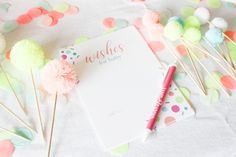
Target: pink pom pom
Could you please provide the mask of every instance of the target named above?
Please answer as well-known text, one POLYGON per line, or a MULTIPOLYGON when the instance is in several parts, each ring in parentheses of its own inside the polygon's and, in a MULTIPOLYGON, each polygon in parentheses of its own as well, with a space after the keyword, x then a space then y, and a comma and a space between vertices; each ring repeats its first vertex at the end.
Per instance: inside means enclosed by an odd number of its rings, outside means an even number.
POLYGON ((46 64, 46 65, 42 70, 41 77, 42 75, 42 85, 45 90, 50 94, 55 94, 56 92, 59 94, 66 94, 72 90, 75 85, 77 81, 75 72, 71 64, 63 60, 53 60, 46 64))
POLYGON ((143 21, 144 26, 149 27, 154 24, 156 24, 160 22, 160 15, 159 13, 155 11, 147 10, 142 19, 142 23, 143 21))

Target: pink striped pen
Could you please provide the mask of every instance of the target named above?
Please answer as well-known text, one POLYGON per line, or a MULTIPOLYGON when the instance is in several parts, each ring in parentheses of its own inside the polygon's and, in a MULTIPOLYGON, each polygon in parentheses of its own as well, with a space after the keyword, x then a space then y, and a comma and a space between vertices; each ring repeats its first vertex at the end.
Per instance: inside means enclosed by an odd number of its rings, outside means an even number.
POLYGON ((162 89, 160 95, 158 99, 155 107, 151 117, 147 124, 146 129, 145 135, 143 141, 147 141, 146 140, 151 133, 152 133, 155 126, 155 124, 159 115, 161 108, 165 101, 165 99, 171 84, 176 70, 176 66, 177 65, 173 64, 171 65, 170 65, 167 72, 162 85, 162 89))

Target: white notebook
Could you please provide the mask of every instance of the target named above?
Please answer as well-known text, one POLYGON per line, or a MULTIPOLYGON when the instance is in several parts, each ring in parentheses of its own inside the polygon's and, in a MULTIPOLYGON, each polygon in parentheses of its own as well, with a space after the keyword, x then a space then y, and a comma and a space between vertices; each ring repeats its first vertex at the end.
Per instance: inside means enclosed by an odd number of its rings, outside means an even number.
POLYGON ((80 83, 77 89, 78 93, 79 99, 85 107, 88 112, 89 117, 97 135, 105 149, 110 149, 126 143, 143 135, 147 121, 150 117, 159 94, 163 78, 159 65, 154 55, 138 31, 132 26, 126 28, 113 33, 102 36, 73 47, 73 49, 79 52, 78 64, 76 65, 79 76, 80 83))

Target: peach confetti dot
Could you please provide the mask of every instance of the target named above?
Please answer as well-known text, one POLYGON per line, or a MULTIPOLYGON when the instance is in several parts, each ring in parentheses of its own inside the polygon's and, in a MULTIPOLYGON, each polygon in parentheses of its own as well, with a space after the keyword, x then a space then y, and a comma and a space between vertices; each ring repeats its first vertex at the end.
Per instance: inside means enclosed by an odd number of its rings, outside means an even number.
POLYGON ((236 89, 236 82, 232 77, 228 75, 224 75, 223 78, 222 76, 220 80, 224 87, 228 89, 236 89))
MULTIPOLYGON (((232 31, 228 31, 224 32, 225 34, 226 35, 231 39, 236 42, 236 32, 232 31)), ((226 37, 225 40, 229 41, 226 37)))
POLYGON ((175 122, 176 120, 174 117, 170 116, 169 116, 165 118, 164 121, 166 125, 169 125, 175 122))
POLYGON ((79 12, 79 8, 75 6, 70 6, 69 9, 64 13, 72 15, 73 14, 77 14, 79 12))
POLYGON ((55 20, 55 18, 58 19, 62 18, 64 15, 64 14, 56 11, 52 11, 48 13, 48 16, 50 16, 54 18, 55 20))
POLYGON ((185 46, 181 44, 179 45, 177 45, 176 48, 177 52, 182 56, 186 56, 187 54, 187 50, 185 46))
POLYGON ((3 140, 5 141, 0 141, 0 157, 11 157, 15 149, 14 146, 10 140, 3 140))
POLYGON ((148 43, 149 46, 154 53, 156 53, 162 51, 165 47, 163 43, 159 41, 152 41, 148 43))
POLYGON ((24 15, 20 15, 17 19, 18 20, 16 20, 18 24, 23 24, 21 25, 26 24, 27 24, 31 22, 32 20, 32 18, 27 14, 22 14, 24 15))
POLYGON ((133 23, 134 26, 138 29, 143 29, 144 27, 143 23, 142 22, 142 18, 140 17, 138 18, 136 18, 133 23))
POLYGON ((43 14, 43 12, 41 8, 34 8, 30 9, 27 13, 31 18, 35 18, 43 14))
POLYGON ((57 24, 58 22, 58 20, 50 16, 45 16, 42 22, 43 25, 46 26, 53 26, 57 24))
POLYGON ((107 28, 113 28, 115 25, 115 19, 111 17, 107 17, 109 18, 105 18, 103 21, 103 25, 107 28))

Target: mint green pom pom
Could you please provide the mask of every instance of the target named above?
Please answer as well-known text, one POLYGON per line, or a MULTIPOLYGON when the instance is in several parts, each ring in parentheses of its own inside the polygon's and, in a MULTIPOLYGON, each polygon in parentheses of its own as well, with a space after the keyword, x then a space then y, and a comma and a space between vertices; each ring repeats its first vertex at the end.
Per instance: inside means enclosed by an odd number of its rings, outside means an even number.
POLYGON ((164 29, 164 36, 168 39, 172 41, 176 41, 176 40, 180 39, 180 38, 183 34, 184 30, 182 25, 177 21, 173 20, 173 21, 168 22, 164 29))
POLYGON ((200 42, 201 38, 201 31, 199 29, 195 28, 190 28, 186 29, 186 30, 183 36, 185 40, 187 40, 191 42, 196 43, 200 42))
POLYGON ((32 40, 29 40, 25 39, 27 40, 22 40, 16 43, 13 47, 10 54, 11 62, 15 67, 23 71, 28 72, 32 69, 37 69, 43 66, 45 58, 43 49, 42 48, 38 43, 32 40))
POLYGON ((198 28, 196 29, 200 29, 201 24, 199 19, 197 18, 199 17, 194 16, 190 16, 185 20, 184 24, 184 28, 187 29, 193 27, 198 28))

